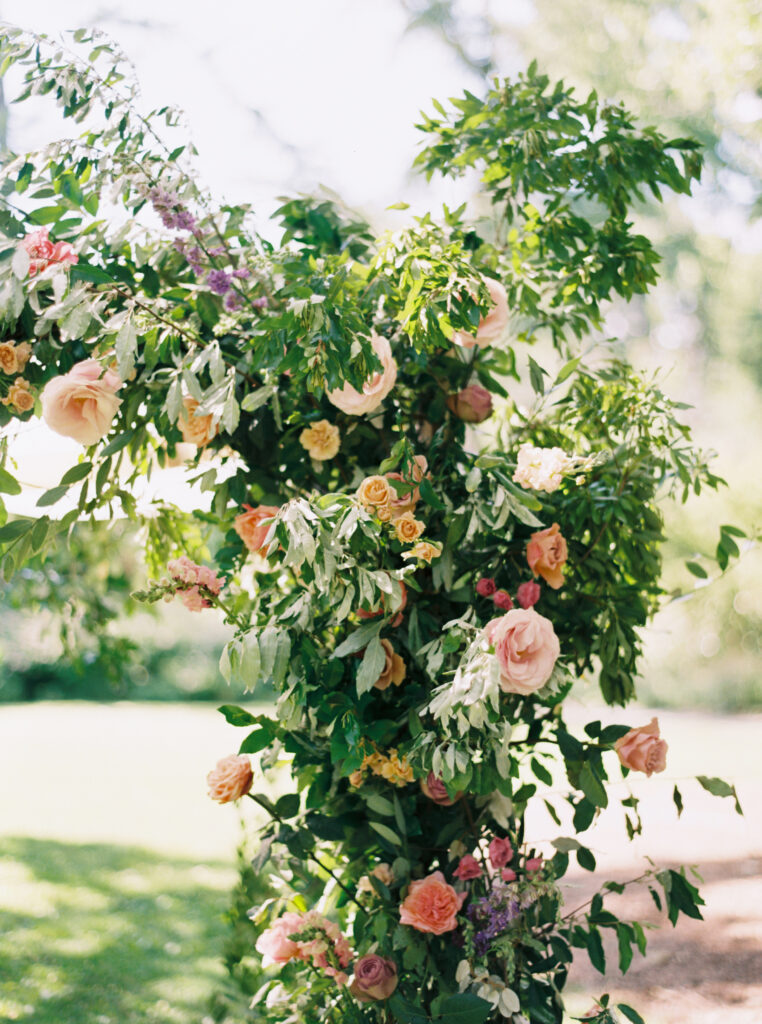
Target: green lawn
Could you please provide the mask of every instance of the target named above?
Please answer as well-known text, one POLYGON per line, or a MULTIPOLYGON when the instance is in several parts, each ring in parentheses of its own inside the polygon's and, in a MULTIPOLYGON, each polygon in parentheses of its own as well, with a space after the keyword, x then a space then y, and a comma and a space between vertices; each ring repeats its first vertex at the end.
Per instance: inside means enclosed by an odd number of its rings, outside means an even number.
POLYGON ((224 974, 220 959, 231 880, 230 865, 166 857, 138 847, 65 843, 47 840, 7 838, 0 841, 0 1019, 45 1024, 181 1024, 200 1023, 210 995, 224 974))

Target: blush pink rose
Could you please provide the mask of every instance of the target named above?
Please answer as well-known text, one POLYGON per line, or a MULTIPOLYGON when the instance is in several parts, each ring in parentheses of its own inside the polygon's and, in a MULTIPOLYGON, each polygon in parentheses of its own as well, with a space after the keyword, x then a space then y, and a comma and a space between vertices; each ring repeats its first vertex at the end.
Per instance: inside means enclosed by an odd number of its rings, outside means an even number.
POLYGON ((302 915, 292 912, 288 912, 274 922, 272 926, 261 933, 256 942, 255 948, 263 957, 262 963, 264 967, 276 964, 283 964, 295 958, 302 958, 300 947, 297 943, 289 939, 288 935, 297 934, 303 929, 302 915))
POLYGON ((77 364, 66 374, 54 378, 47 383, 41 395, 43 419, 51 429, 84 445, 92 445, 108 434, 121 402, 116 393, 122 386, 122 382, 114 371, 107 369, 104 373, 100 364, 94 359, 87 359, 77 364))
POLYGON ((493 596, 493 601, 496 607, 506 611, 513 609, 513 601, 508 592, 503 589, 500 589, 495 592, 493 596))
POLYGON ((493 305, 486 315, 481 317, 475 336, 465 331, 457 331, 453 337, 453 342, 460 347, 471 348, 476 345, 482 348, 491 345, 502 336, 509 318, 507 295, 503 285, 491 278, 486 278, 485 282, 493 305))
POLYGON ((515 881, 517 877, 516 872, 509 868, 503 868, 501 871, 501 879, 505 882, 511 882, 515 881))
POLYGON ((478 860, 471 855, 467 854, 461 858, 457 868, 453 873, 454 876, 462 881, 471 880, 482 876, 482 867, 478 860))
POLYGON ((44 227, 26 236, 20 244, 30 256, 29 276, 32 277, 46 269, 50 265, 54 263, 69 265, 78 263, 78 258, 72 246, 66 242, 53 243, 49 240, 48 233, 49 229, 44 227))
POLYGON ((527 859, 525 863, 525 871, 529 874, 534 874, 540 871, 543 865, 543 856, 536 857, 527 859))
POLYGON ((654 717, 648 725, 633 729, 615 742, 615 748, 622 765, 632 770, 644 772, 648 777, 666 769, 666 755, 668 747, 666 741, 660 738, 658 719, 654 717))
POLYGON ((456 916, 466 897, 466 892, 458 894, 452 886, 447 883, 441 871, 436 871, 425 878, 411 882, 407 895, 400 908, 400 920, 402 924, 411 926, 418 931, 441 935, 458 927, 456 916))
POLYGON ((566 540, 560 533, 559 523, 553 523, 551 527, 532 534, 526 550, 527 560, 530 568, 535 576, 540 576, 554 589, 559 589, 564 583, 563 567, 566 562, 568 553, 566 540))
POLYGON ((347 383, 342 388, 327 392, 327 399, 346 414, 358 416, 371 412, 378 408, 395 385, 397 373, 397 367, 392 355, 390 343, 386 338, 373 334, 371 338, 372 347, 382 364, 382 371, 373 373, 365 382, 361 393, 347 383))
POLYGON ((225 803, 237 800, 248 793, 251 788, 253 780, 253 774, 249 758, 244 755, 231 755, 218 761, 215 769, 207 775, 207 780, 210 798, 220 803, 225 803))
POLYGON ((527 609, 533 607, 539 599, 541 595, 541 586, 533 580, 520 584, 517 590, 517 600, 522 609, 527 609))
POLYGON ((489 847, 489 857, 491 865, 495 870, 505 867, 509 863, 513 856, 513 849, 510 841, 507 839, 496 837, 491 840, 489 847))
POLYGON ((500 668, 500 687, 505 692, 528 695, 540 689, 549 680, 560 651, 559 641, 549 620, 530 609, 513 609, 501 617, 491 620, 485 627, 485 636, 494 649, 500 668))
POLYGON ((476 583, 476 590, 478 595, 484 597, 489 597, 495 594, 497 588, 493 578, 483 577, 476 583))
POLYGON ((464 422, 478 424, 490 417, 493 411, 491 393, 479 384, 472 384, 463 389, 457 394, 448 396, 447 405, 451 412, 464 422))

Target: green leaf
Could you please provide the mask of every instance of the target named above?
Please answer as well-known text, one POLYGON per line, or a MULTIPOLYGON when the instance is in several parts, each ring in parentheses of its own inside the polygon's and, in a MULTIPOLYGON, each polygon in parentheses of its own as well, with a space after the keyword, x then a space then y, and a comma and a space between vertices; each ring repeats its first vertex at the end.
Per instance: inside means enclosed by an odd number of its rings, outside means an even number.
POLYGON ((386 654, 378 636, 375 636, 367 646, 357 674, 356 684, 358 696, 370 691, 378 680, 385 666, 386 654))
POLYGON ((223 714, 227 722, 234 726, 245 726, 255 724, 259 721, 258 717, 253 715, 241 707, 233 705, 225 705, 218 707, 218 711, 223 714))
POLYGON ((396 991, 387 1002, 388 1007, 393 1016, 394 1021, 398 1024, 430 1024, 430 1017, 417 1007, 405 999, 396 991))
POLYGON ((421 496, 428 505, 438 510, 444 510, 445 506, 435 492, 433 486, 426 476, 420 482, 419 487, 421 496))
POLYGON ((673 791, 673 801, 677 810, 678 818, 681 816, 683 809, 683 804, 682 797, 680 791, 675 784, 673 791))
POLYGON ((737 813, 742 815, 743 811, 740 804, 735 786, 734 786, 719 778, 714 777, 696 776, 697 780, 704 789, 714 796, 723 797, 732 797, 735 802, 735 808, 737 813))
POLYGON ((492 1011, 492 1004, 472 993, 462 993, 450 996, 441 1004, 440 1015, 433 1020, 440 1021, 444 1024, 483 1024, 488 1018, 492 1011))
POLYGON ((206 292, 200 292, 196 299, 196 309, 201 320, 207 327, 212 328, 216 325, 219 319, 219 311, 217 303, 210 293, 206 292))
POLYGON ((616 1005, 618 1009, 632 1024, 645 1024, 644 1019, 631 1007, 627 1004, 620 1003, 616 1005))
POLYGON ((8 472, 4 469, 0 467, 0 492, 15 495, 21 493, 21 487, 17 480, 8 472))
POLYGON ((241 402, 240 407, 242 411, 249 412, 253 412, 268 402, 277 389, 274 385, 265 385, 246 395, 241 402))
POLYGON ((130 429, 116 437, 101 451, 101 456, 104 457, 114 454, 127 446, 133 438, 136 430, 130 429))
POLYGON ((370 827, 389 843, 397 846, 401 845, 401 838, 390 828, 381 822, 370 821, 369 823, 370 827))
POLYGON ((698 578, 704 579, 708 578, 708 573, 699 563, 692 561, 686 561, 685 563, 686 567, 690 573, 698 578))
POLYGON ((278 799, 275 805, 275 809, 279 817, 286 819, 294 817, 299 813, 301 800, 299 794, 285 794, 278 799))
POLYGON ((92 462, 86 461, 70 468, 62 477, 60 481, 60 485, 70 485, 84 479, 90 472, 92 468, 92 462))
POLYGON ((19 519, 8 522, 0 528, 0 543, 7 543, 15 540, 31 529, 35 521, 32 519, 19 519))
POLYGON ((582 790, 589 801, 599 807, 605 808, 608 803, 608 799, 605 788, 592 765, 591 762, 586 762, 583 766, 579 778, 579 786, 582 790))
POLYGON ((239 750, 240 754, 248 753, 251 754, 259 752, 272 744, 277 734, 277 724, 264 718, 262 725, 247 735, 240 745, 239 750))
POLYGON ((367 796, 366 801, 369 808, 379 814, 391 817, 394 816, 394 807, 392 803, 377 793, 372 793, 367 796))
POLYGON ((63 498, 69 490, 68 485, 59 485, 44 492, 37 501, 36 504, 39 507, 46 507, 55 504, 63 498))
POLYGON ((632 943, 632 936, 629 926, 620 922, 616 926, 619 956, 619 966, 622 973, 626 973, 632 961, 633 956, 632 943))
POLYGON ((586 937, 587 949, 590 960, 592 964, 601 974, 605 974, 605 957, 601 937, 599 932, 596 928, 592 928, 586 937))

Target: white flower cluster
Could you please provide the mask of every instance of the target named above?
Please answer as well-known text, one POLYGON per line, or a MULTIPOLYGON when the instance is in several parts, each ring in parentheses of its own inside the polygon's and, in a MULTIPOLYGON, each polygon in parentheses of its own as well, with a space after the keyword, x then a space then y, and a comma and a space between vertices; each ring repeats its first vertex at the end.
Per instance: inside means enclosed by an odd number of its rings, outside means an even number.
POLYGON ((564 476, 572 470, 576 460, 568 455, 559 447, 542 448, 526 443, 519 448, 516 470, 512 478, 515 482, 526 488, 551 493, 560 487, 564 476))
POLYGON ((471 989, 481 998, 491 1003, 493 1008, 499 1011, 502 1016, 510 1019, 513 1024, 528 1024, 527 1019, 520 1012, 520 1001, 518 996, 499 976, 490 974, 484 969, 478 969, 473 974, 470 963, 466 960, 462 960, 459 964, 456 973, 456 978, 461 992, 471 989))

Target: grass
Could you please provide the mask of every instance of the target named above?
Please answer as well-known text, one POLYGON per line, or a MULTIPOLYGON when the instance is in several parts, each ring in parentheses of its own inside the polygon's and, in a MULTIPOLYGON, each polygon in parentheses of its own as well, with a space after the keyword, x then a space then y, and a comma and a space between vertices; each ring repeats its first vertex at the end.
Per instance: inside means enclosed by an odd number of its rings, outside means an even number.
POLYGON ((47 840, 11 838, 0 840, 0 1019, 49 1024, 199 1024, 210 996, 225 974, 220 959, 226 928, 223 916, 229 905, 230 864, 200 864, 193 859, 169 858, 138 847, 66 843, 47 840))

